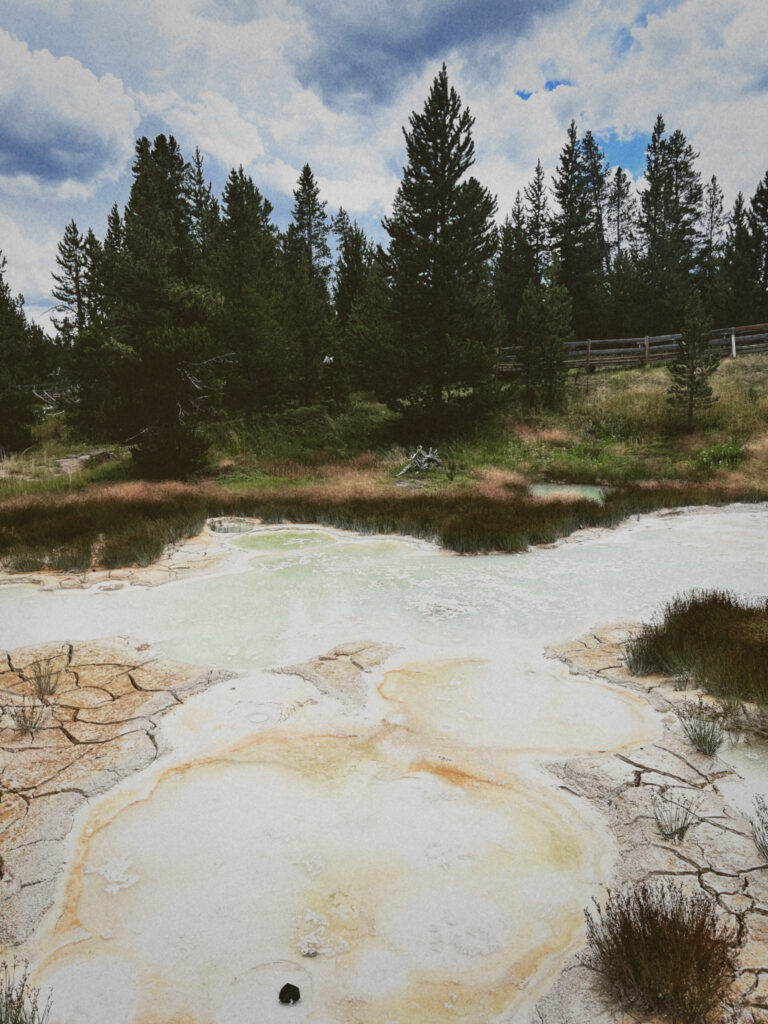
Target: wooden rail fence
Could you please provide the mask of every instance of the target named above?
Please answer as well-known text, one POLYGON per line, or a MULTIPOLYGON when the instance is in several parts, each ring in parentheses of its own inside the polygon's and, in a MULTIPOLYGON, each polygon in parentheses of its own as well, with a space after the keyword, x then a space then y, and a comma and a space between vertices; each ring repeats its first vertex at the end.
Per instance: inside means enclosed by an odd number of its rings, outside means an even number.
MULTIPOLYGON (((653 363, 667 363, 673 361, 679 334, 614 339, 590 339, 566 342, 567 356, 565 362, 566 367, 589 373, 599 368, 644 366, 653 363)), ((730 357, 768 351, 768 324, 759 324, 715 329, 710 334, 709 346, 713 352, 730 357)), ((519 369, 513 346, 498 349, 498 360, 495 366, 496 376, 502 378, 516 375, 519 369)))

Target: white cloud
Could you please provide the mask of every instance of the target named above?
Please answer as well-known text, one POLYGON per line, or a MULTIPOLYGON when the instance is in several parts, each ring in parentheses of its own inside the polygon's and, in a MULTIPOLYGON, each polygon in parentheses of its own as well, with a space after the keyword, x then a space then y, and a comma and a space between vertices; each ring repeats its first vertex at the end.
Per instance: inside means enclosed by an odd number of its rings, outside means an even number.
POLYGON ((81 198, 101 181, 117 179, 131 153, 133 136, 140 119, 134 104, 119 80, 108 73, 99 78, 72 57, 55 57, 47 50, 31 51, 27 45, 0 29, 0 187, 14 194, 34 193, 57 198, 81 198))
POLYGON ((516 189, 527 183, 539 155, 549 175, 554 169, 569 121, 575 117, 581 129, 625 140, 637 134, 649 135, 657 113, 662 113, 669 129, 681 128, 701 157, 699 165, 704 178, 716 173, 730 203, 740 188, 750 194, 763 172, 768 148, 768 92, 753 90, 754 70, 764 66, 763 42, 767 19, 763 0, 683 0, 666 10, 643 18, 641 0, 581 0, 552 18, 538 17, 534 32, 522 41, 485 48, 485 53, 464 54, 459 73, 467 82, 463 95, 477 115, 478 176, 487 172, 488 184, 498 190, 501 210, 510 207, 516 189), (503 71, 491 82, 481 70, 492 58, 501 62, 503 71), (544 86, 548 79, 566 80, 570 84, 547 92, 544 86), (530 100, 520 101, 515 90, 533 91, 530 100))
POLYGON ((27 298, 37 299, 49 295, 52 285, 51 271, 54 266, 59 236, 52 228, 32 231, 27 227, 22 227, 14 217, 0 210, 0 250, 7 260, 5 279, 14 294, 20 292, 27 298))
MULTIPOLYGON (((551 177, 571 118, 600 137, 627 140, 650 133, 656 114, 662 111, 670 129, 680 127, 701 155, 699 166, 705 179, 716 172, 730 204, 739 188, 749 196, 764 173, 768 144, 768 82, 759 83, 767 16, 763 0, 574 0, 538 14, 517 34, 496 29, 472 42, 451 36, 453 48, 433 60, 419 41, 447 0, 419 0, 396 18, 384 0, 362 5, 352 0, 319 0, 310 13, 306 0, 79 0, 59 0, 47 36, 31 13, 29 25, 57 53, 75 53, 81 60, 36 50, 0 31, 0 117, 12 130, 0 143, 0 183, 14 216, 40 194, 68 200, 35 218, 41 233, 19 241, 15 254, 0 236, 23 289, 33 295, 52 266, 56 248, 47 242, 44 215, 56 221, 56 240, 69 217, 102 225, 110 201, 127 195, 127 170, 141 114, 147 134, 159 129, 177 135, 188 158, 196 145, 215 161, 208 174, 243 164, 264 194, 285 209, 303 163, 310 163, 331 211, 340 204, 363 221, 374 222, 391 206, 406 156, 401 130, 412 110, 420 111, 441 60, 446 59, 451 81, 475 116, 476 176, 498 194, 501 217, 510 209, 516 191, 530 180, 538 157, 551 177), (343 53, 348 39, 364 49, 354 55, 364 69, 366 37, 378 48, 377 32, 402 45, 387 91, 360 79, 358 94, 326 92, 320 65, 307 78, 315 54, 343 53), (98 183, 113 179, 123 170, 118 189, 104 188, 97 195, 104 212, 85 202, 98 183), (570 83, 548 91, 545 83, 554 80, 570 83), (526 102, 516 92, 532 93, 526 102)), ((7 0, 18 13, 54 0, 7 0)))
POLYGON ((234 103, 215 91, 202 90, 194 100, 184 99, 177 93, 140 94, 138 98, 145 113, 151 113, 162 117, 182 143, 191 151, 197 145, 208 155, 215 158, 225 167, 229 168, 241 164, 248 165, 264 155, 264 146, 259 129, 254 123, 242 115, 234 103))

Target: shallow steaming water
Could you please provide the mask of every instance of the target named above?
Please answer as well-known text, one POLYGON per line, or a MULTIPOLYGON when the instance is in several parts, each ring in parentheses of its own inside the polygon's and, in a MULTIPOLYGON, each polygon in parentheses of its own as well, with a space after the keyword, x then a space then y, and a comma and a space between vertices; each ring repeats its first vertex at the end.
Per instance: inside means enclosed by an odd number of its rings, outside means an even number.
POLYGON ((613 849, 587 805, 560 789, 541 766, 546 759, 642 744, 658 735, 659 725, 643 701, 573 676, 541 651, 599 624, 646 616, 672 594, 693 587, 727 587, 749 595, 766 591, 768 512, 762 505, 641 518, 614 531, 587 531, 556 547, 511 556, 459 557, 405 540, 356 537, 329 530, 270 528, 230 540, 240 557, 224 571, 153 589, 42 593, 26 586, 0 590, 0 647, 129 634, 182 661, 236 668, 243 677, 198 696, 163 721, 172 752, 95 803, 81 822, 56 906, 28 947, 37 984, 53 986, 57 1024, 116 1024, 241 1024, 282 1020, 382 1024, 526 1021, 535 998, 581 935, 582 909, 609 874, 613 849), (384 641, 398 648, 383 671, 367 675, 368 704, 354 711, 297 677, 264 671, 323 653, 338 643, 359 639, 384 641), (287 980, 301 986, 302 1000, 292 1008, 279 1005, 276 994, 287 980))

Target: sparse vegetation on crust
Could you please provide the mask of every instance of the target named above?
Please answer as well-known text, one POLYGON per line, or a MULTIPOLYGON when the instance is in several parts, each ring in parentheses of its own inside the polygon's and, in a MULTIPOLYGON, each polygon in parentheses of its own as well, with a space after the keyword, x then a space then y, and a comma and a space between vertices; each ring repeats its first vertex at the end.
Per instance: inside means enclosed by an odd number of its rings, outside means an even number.
POLYGON ((47 1024, 51 1009, 50 997, 41 1008, 39 990, 29 984, 28 966, 19 960, 10 965, 6 962, 0 963, 0 1024, 47 1024))
POLYGON ((755 811, 754 817, 751 820, 754 841, 761 855, 768 865, 768 806, 764 797, 758 794, 754 799, 755 811))
POLYGON ((679 887, 668 881, 642 882, 634 888, 610 892, 603 906, 596 902, 594 914, 586 910, 588 961, 603 977, 616 999, 642 1011, 666 1015, 674 1024, 705 1024, 721 1004, 738 969, 734 933, 719 920, 714 902, 702 892, 686 896, 679 887))

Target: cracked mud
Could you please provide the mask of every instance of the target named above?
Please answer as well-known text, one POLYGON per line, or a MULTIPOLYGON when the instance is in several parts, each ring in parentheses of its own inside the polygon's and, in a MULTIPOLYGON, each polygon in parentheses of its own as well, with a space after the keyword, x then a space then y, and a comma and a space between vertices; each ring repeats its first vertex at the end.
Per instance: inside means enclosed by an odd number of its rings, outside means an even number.
MULTIPOLYGON (((730 1021, 753 1024, 753 1014, 768 1009, 768 867, 755 847, 749 822, 725 799, 718 784, 735 776, 734 769, 719 759, 700 754, 686 741, 673 710, 675 701, 687 696, 673 690, 670 680, 662 676, 634 677, 625 666, 624 645, 637 623, 627 623, 593 631, 573 641, 549 649, 550 656, 564 661, 576 675, 589 675, 635 693, 642 693, 664 720, 664 732, 660 741, 623 753, 564 761, 551 767, 568 791, 591 802, 605 817, 620 850, 612 885, 635 884, 653 878, 670 878, 691 892, 702 891, 716 901, 722 916, 734 926, 740 951, 740 971, 731 995, 730 1021), (680 843, 665 840, 658 831, 652 804, 652 794, 695 796, 699 801, 698 820, 680 843)), ((555 985, 537 1006, 536 1024, 603 1024, 641 1019, 614 1009, 598 978, 576 955, 569 961, 555 985)))

